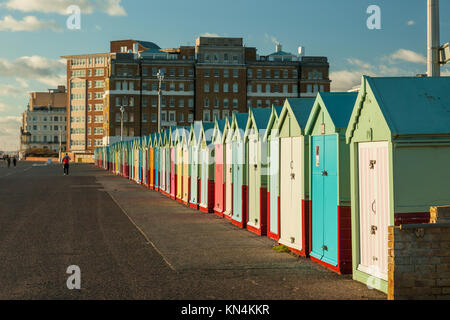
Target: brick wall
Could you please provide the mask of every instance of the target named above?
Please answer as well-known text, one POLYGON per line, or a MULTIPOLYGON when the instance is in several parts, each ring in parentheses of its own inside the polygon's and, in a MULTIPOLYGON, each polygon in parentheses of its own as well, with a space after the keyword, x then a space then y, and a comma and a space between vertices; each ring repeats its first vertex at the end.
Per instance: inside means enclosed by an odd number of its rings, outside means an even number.
POLYGON ((392 300, 397 299, 450 299, 450 206, 443 207, 432 207, 430 211, 430 223, 424 224, 410 224, 393 227, 389 227, 388 250, 389 250, 388 283, 388 299, 392 300))

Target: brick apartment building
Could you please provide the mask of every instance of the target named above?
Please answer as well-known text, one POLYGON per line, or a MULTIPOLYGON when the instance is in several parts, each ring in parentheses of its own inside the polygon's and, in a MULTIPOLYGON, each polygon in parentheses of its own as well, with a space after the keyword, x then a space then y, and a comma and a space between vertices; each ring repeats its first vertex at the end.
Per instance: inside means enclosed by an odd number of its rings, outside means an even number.
POLYGON ((63 56, 67 59, 68 111, 68 137, 69 149, 80 157, 92 157, 94 147, 119 141, 121 133, 121 116, 120 107, 124 105, 125 111, 123 117, 124 126, 123 133, 124 137, 146 135, 157 130, 158 79, 156 75, 160 69, 165 75, 162 83, 161 120, 162 126, 177 125, 189 125, 195 120, 213 121, 214 117, 221 118, 235 111, 246 112, 249 107, 268 107, 273 104, 281 105, 286 97, 314 97, 318 91, 330 91, 329 65, 326 57, 311 57, 291 54, 283 51, 281 45, 277 45, 275 52, 267 56, 258 56, 256 48, 243 46, 243 38, 205 37, 198 37, 195 46, 181 46, 177 48, 163 49, 151 42, 129 40, 111 41, 109 53, 63 56))

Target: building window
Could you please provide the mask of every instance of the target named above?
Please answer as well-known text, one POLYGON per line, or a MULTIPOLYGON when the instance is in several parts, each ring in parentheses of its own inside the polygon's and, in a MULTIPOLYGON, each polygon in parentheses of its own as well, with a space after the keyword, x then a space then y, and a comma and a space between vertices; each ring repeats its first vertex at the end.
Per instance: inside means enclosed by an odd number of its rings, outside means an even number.
POLYGON ((286 85, 283 85, 283 93, 288 93, 288 85, 284 84, 286 85))
POLYGON ((179 122, 184 122, 184 114, 185 113, 181 112, 179 114, 179 122))
POLYGON ((174 97, 170 97, 169 104, 170 107, 175 107, 175 101, 174 97))
POLYGON ((262 92, 262 85, 261 84, 257 84, 257 92, 260 93, 262 92))
POLYGON ((228 78, 229 76, 229 70, 227 69, 222 70, 224 71, 224 78, 228 78))
POLYGON ((247 73, 248 78, 252 78, 252 71, 253 70, 249 69, 248 68, 247 73))
POLYGON ((188 115, 188 122, 191 123, 193 122, 193 115, 194 114, 190 113, 188 115))
POLYGON ((216 82, 214 85, 214 92, 217 93, 219 92, 219 84, 216 82))
POLYGON ((222 110, 222 119, 224 119, 229 116, 229 110, 222 110))
POLYGON ((172 68, 170 70, 170 77, 175 77, 175 70, 176 69, 172 68))
POLYGON ((223 101, 223 104, 224 108, 228 108, 229 106, 229 100, 225 98, 223 101))
POLYGON ((191 97, 188 101, 188 105, 191 109, 194 105, 194 101, 191 97))
POLYGON ((274 84, 274 91, 275 93, 279 93, 280 91, 280 85, 276 84, 275 86, 274 84))
POLYGON ((167 120, 167 111, 161 111, 161 122, 166 122, 167 120))
POLYGON ((179 83, 179 91, 184 91, 184 83, 179 83))
POLYGON ((220 120, 220 110, 213 110, 213 121, 218 120, 220 120))
POLYGON ((227 93, 229 89, 229 87, 228 83, 224 83, 223 88, 223 92, 227 93))
POLYGON ((283 70, 283 78, 288 78, 288 70, 283 70))
POLYGON ((252 91, 252 86, 250 83, 247 88, 247 90, 250 94, 252 91))
POLYGON ((157 113, 152 113, 152 122, 155 123, 157 122, 157 113))
POLYGON ((238 99, 233 99, 233 108, 238 108, 238 99))
POLYGON ((262 71, 263 70, 259 69, 257 71, 257 78, 262 78, 262 71))
POLYGON ((152 76, 156 77, 157 76, 158 68, 154 67, 152 69, 152 76))
POLYGON ((152 107, 157 107, 157 102, 158 104, 157 100, 158 102, 157 98, 153 97, 152 98, 152 107))
POLYGON ((210 122, 210 111, 208 110, 203 110, 203 121, 206 122, 210 122))
POLYGON ((205 98, 205 104, 204 102, 205 107, 209 107, 209 98, 205 98))
POLYGON ((214 77, 219 77, 219 71, 220 70, 216 69, 214 71, 214 77))
POLYGON ((228 62, 229 58, 228 53, 224 53, 224 61, 228 62))
POLYGON ((296 79, 297 77, 298 79, 298 73, 297 69, 294 69, 292 72, 292 77, 296 79))
POLYGON ((307 86, 307 93, 312 93, 312 86, 313 85, 309 84, 307 86))
POLYGON ((265 77, 268 78, 272 77, 271 76, 271 70, 270 69, 266 69, 266 73, 265 77))
POLYGON ((247 107, 250 108, 252 107, 252 100, 250 99, 248 100, 247 101, 247 107))
POLYGON ((233 85, 233 92, 236 93, 238 92, 238 85, 239 84, 235 83, 233 85))
POLYGON ((270 107, 271 103, 271 101, 270 100, 266 100, 266 106, 269 107, 270 107))
POLYGON ((170 83, 170 91, 174 91, 175 89, 175 85, 172 81, 172 83, 170 83))
POLYGON ((210 77, 210 70, 206 69, 204 71, 204 77, 210 77))
POLYGON ((179 99, 181 100, 178 100, 179 107, 184 107, 184 101, 186 100, 182 99, 179 99))
POLYGON ((180 77, 184 77, 184 68, 181 68, 177 71, 179 71, 179 75, 180 77))
POLYGON ((296 84, 292 86, 292 92, 294 93, 298 93, 298 88, 296 84))
POLYGON ((271 88, 270 84, 266 84, 265 91, 266 93, 270 93, 271 92, 271 88))
POLYGON ((214 106, 215 108, 219 108, 219 102, 218 98, 215 98, 214 101, 214 106))
POLYGON ((210 88, 209 83, 205 83, 204 88, 204 92, 209 92, 210 88))
POLYGON ((176 111, 169 111, 169 122, 176 122, 176 111))
POLYGON ((143 115, 143 119, 142 122, 147 122, 148 120, 148 114, 144 113, 143 115))
POLYGON ((257 107, 262 107, 262 101, 261 100, 257 100, 257 107))
POLYGON ((324 85, 320 85, 320 92, 324 92, 324 85))
POLYGON ((279 70, 275 70, 274 73, 274 78, 279 79, 280 77, 280 71, 279 70))
POLYGON ((239 70, 237 69, 233 69, 233 77, 236 78, 237 78, 239 74, 239 70))
POLYGON ((142 105, 143 107, 147 107, 148 105, 148 101, 146 97, 142 97, 143 101, 142 99, 142 105))
POLYGON ((129 118, 129 122, 134 122, 134 113, 130 113, 129 118))

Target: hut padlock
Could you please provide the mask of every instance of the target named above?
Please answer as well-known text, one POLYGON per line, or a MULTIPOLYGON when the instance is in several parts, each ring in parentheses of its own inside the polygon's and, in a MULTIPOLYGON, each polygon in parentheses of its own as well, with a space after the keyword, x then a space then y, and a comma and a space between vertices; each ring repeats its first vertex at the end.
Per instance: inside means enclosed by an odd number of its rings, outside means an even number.
POLYGON ((373 225, 371 227, 371 234, 375 235, 377 230, 377 226, 373 225))
POLYGON ((257 164, 254 164, 254 168, 256 171, 257 168, 257 164))
POLYGON ((378 261, 378 258, 375 256, 373 256, 372 260, 373 258, 373 261, 378 261))
POLYGON ((372 169, 374 169, 376 162, 376 160, 370 160, 369 164, 369 168, 372 169))
POLYGON ((291 173, 291 180, 294 180, 295 178, 295 173, 291 173))
POLYGON ((229 172, 232 173, 232 168, 230 166, 229 172))
POLYGON ((322 176, 328 176, 328 172, 327 171, 323 171, 322 174, 322 176))
POLYGON ((328 251, 328 247, 325 245, 323 245, 322 248, 324 251, 328 251))

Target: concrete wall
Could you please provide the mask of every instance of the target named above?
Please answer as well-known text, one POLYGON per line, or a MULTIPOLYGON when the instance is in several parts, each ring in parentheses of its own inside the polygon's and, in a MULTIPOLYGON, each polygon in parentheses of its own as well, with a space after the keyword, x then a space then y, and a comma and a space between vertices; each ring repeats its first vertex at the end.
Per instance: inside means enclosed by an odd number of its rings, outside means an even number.
POLYGON ((425 224, 403 225, 399 227, 389 227, 389 239, 388 243, 389 251, 389 260, 388 299, 392 300, 397 299, 426 299, 430 300, 439 299, 450 299, 450 206, 444 207, 431 207, 431 223, 425 224))

